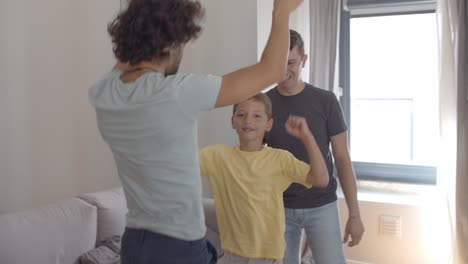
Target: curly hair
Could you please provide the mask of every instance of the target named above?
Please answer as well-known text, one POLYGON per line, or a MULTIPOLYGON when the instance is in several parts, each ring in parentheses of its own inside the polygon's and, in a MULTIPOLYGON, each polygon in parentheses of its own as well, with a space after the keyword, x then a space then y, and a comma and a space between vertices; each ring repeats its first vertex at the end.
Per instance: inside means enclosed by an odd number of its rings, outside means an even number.
POLYGON ((198 1, 182 0, 129 0, 127 9, 120 12, 115 19, 108 26, 107 30, 111 37, 113 45, 113 51, 116 57, 119 61, 133 65, 137 64, 143 61, 149 61, 155 58, 164 58, 170 54, 165 48, 174 45, 184 44, 198 37, 202 29, 199 24, 204 16, 204 10, 198 1))

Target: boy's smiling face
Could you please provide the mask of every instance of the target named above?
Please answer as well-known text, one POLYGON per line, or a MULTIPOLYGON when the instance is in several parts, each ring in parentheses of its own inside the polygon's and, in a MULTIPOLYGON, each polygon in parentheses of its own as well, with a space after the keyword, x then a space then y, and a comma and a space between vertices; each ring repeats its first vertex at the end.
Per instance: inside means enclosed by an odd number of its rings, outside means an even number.
POLYGON ((236 131, 238 135, 239 139, 241 145, 246 144, 254 144, 258 143, 260 148, 263 144, 263 140, 265 132, 270 131, 272 127, 273 121, 267 114, 265 105, 261 102, 254 99, 250 99, 238 104, 236 109, 232 117, 232 126, 236 131))

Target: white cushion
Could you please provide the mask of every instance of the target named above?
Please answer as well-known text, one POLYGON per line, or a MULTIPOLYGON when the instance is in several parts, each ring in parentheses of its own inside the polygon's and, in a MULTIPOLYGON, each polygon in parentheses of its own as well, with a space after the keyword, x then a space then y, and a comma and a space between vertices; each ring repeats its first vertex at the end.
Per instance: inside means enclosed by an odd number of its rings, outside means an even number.
POLYGON ((223 255, 223 249, 222 251, 220 240, 219 233, 216 216, 214 204, 214 200, 211 198, 203 198, 203 206, 205 215, 205 219, 206 229, 207 229, 205 238, 216 248, 218 256, 219 257, 223 255))
POLYGON ((126 223, 126 219, 127 207, 125 198, 122 187, 100 192, 82 194, 77 197, 99 208, 98 209, 98 225, 96 243, 98 243, 115 235, 122 236, 126 223))
POLYGON ((97 228, 97 208, 78 199, 73 198, 62 202, 31 210, 22 212, 0 215, 0 263, 5 264, 49 264, 76 263, 79 256, 91 249, 94 248, 97 228))
POLYGON ((215 208, 214 203, 214 199, 210 198, 203 198, 203 205, 205 216, 205 223, 207 227, 218 233, 219 233, 216 216, 215 208))

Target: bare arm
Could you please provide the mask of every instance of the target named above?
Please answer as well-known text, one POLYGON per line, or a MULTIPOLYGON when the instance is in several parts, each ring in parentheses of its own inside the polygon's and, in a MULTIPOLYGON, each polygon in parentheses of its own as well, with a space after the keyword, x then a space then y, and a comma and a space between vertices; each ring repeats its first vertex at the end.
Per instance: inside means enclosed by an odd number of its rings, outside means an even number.
POLYGON ((308 154, 309 158, 310 169, 306 181, 313 186, 318 187, 326 187, 329 182, 329 175, 328 170, 323 157, 313 135, 310 131, 308 127, 307 122, 304 117, 290 116, 287 121, 285 125, 287 132, 291 135, 295 137, 300 139, 303 143, 305 147, 308 154))
POLYGON ((364 228, 360 215, 360 212, 358 204, 356 178, 351 161, 348 148, 348 135, 346 131, 342 133, 334 136, 331 139, 332 150, 338 172, 338 176, 346 201, 349 213, 343 241, 345 244, 347 241, 349 246, 353 246, 358 244, 363 236, 364 228), (351 240, 348 243, 349 236, 351 236, 351 240))
POLYGON ((284 77, 289 49, 289 19, 290 13, 296 9, 304 0, 275 0, 272 18, 272 25, 270 34, 265 48, 259 63, 253 65, 230 73, 223 76, 221 87, 215 106, 217 108, 237 103, 250 97, 261 91, 269 86, 282 80, 284 77))

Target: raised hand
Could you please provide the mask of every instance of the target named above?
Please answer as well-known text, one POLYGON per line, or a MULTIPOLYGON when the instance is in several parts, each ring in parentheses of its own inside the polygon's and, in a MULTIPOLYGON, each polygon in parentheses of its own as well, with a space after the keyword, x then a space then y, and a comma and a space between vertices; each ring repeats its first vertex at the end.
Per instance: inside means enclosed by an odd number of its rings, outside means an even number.
POLYGON ((289 116, 285 124, 285 127, 288 134, 302 140, 307 139, 311 134, 306 119, 302 117, 296 116, 290 115, 292 116, 289 116))
POLYGON ((275 0, 274 2, 274 6, 275 10, 277 8, 282 9, 288 12, 289 13, 293 12, 301 3, 302 5, 303 0, 275 0))

